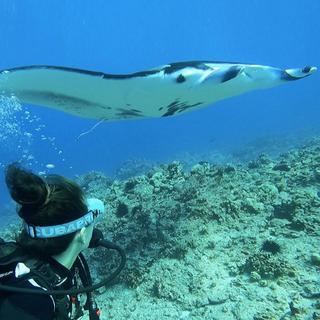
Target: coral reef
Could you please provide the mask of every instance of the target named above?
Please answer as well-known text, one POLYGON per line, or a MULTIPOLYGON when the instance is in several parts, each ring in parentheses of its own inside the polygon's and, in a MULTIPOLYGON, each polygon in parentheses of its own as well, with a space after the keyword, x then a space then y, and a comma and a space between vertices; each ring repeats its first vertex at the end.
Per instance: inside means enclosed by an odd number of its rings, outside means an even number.
MULTIPOLYGON (((319 195, 320 141, 314 140, 305 146, 281 155, 276 161, 264 154, 244 165, 218 165, 206 162, 197 163, 188 171, 184 170, 182 163, 177 161, 154 168, 146 174, 122 182, 116 181, 106 190, 105 199, 108 209, 107 216, 101 227, 118 243, 125 248, 129 258, 127 266, 118 282, 135 292, 132 304, 135 311, 141 305, 158 303, 159 307, 153 318, 151 312, 143 315, 148 319, 278 319, 288 311, 288 301, 296 294, 316 290, 316 275, 317 259, 315 254, 308 254, 308 250, 315 252, 316 239, 319 235, 319 214, 320 200, 319 195), (162 309, 171 310, 166 316, 162 309)), ((118 317, 121 299, 116 299, 109 312, 115 318, 139 319, 136 313, 125 308, 118 317)), ((105 292, 105 300, 112 293, 105 292)), ((118 287, 115 292, 125 289, 118 287)), ((302 311, 302 319, 307 313, 302 311)), ((297 304, 309 303, 308 300, 297 304)))
POLYGON ((254 272, 259 274, 260 278, 265 278, 274 279, 281 276, 288 275, 294 277, 295 275, 295 271, 293 267, 288 264, 284 259, 280 259, 275 257, 270 253, 266 252, 260 252, 251 255, 247 258, 245 263, 241 269, 245 272, 249 273, 254 272))
MULTIPOLYGON (((291 150, 274 159, 265 154, 242 164, 218 164, 200 161, 187 171, 179 161, 154 167, 143 174, 132 176, 124 181, 110 180, 100 173, 91 173, 77 179, 89 196, 96 196, 104 201, 107 209, 105 218, 98 226, 107 237, 123 247, 128 254, 128 263, 115 285, 100 293, 98 300, 105 309, 105 319, 208 319, 243 320, 296 319, 310 319, 318 313, 319 272, 320 202, 320 139, 314 139, 305 145, 291 150)), ((109 270, 115 266, 117 258, 102 250, 87 252, 94 279, 108 274, 109 270)), ((123 169, 123 178, 129 174, 123 169)))

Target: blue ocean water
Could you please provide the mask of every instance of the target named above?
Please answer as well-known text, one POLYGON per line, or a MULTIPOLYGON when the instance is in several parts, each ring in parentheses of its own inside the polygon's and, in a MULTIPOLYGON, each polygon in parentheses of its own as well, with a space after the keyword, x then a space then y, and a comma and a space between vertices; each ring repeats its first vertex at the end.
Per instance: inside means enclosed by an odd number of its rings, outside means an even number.
MULTIPOLYGON (((101 71, 108 73, 128 73, 147 69, 170 62, 192 60, 238 61, 288 68, 309 65, 320 66, 319 22, 320 2, 316 0, 268 0, 203 0, 191 1, 175 0, 97 1, 45 0, 1 0, 0 5, 0 70, 20 66, 39 64, 65 66, 101 71)), ((8 198, 3 181, 3 166, 10 162, 22 159, 24 164, 37 172, 47 171, 72 177, 93 170, 100 170, 111 176, 121 164, 128 159, 139 158, 160 162, 173 159, 184 152, 201 152, 223 147, 239 145, 244 141, 270 135, 284 135, 296 132, 320 132, 319 72, 309 78, 265 91, 257 91, 227 100, 206 108, 177 117, 157 119, 137 120, 103 123, 92 132, 77 140, 78 135, 92 128, 96 121, 78 118, 49 109, 33 106, 24 106, 20 112, 12 102, 2 102, 0 146, 1 177, 0 188, 0 205, 8 206, 8 198), (55 168, 47 169, 47 164, 53 164, 55 168)))

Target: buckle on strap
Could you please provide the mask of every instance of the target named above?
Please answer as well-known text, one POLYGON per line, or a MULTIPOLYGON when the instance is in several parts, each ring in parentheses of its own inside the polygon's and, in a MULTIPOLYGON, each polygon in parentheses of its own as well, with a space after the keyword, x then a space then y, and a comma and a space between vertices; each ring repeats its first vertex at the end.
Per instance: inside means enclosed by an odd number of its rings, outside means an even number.
POLYGON ((26 232, 27 232, 29 236, 33 238, 37 238, 36 226, 31 224, 26 224, 28 223, 24 222, 24 227, 26 232))

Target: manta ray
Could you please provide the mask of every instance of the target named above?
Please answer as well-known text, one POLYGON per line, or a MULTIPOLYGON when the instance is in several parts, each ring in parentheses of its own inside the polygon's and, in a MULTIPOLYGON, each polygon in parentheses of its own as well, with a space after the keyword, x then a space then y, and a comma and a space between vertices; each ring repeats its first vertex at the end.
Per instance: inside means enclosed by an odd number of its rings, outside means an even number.
POLYGON ((128 74, 110 74, 67 67, 44 65, 36 65, 12 68, 7 70, 0 71, 0 95, 17 97, 21 103, 44 106, 62 111, 80 117, 102 120, 116 120, 174 116, 210 105, 221 100, 238 95, 252 90, 269 88, 309 76, 316 71, 317 67, 307 66, 302 68, 282 69, 262 65, 227 62, 190 61, 171 63, 145 71, 128 74))

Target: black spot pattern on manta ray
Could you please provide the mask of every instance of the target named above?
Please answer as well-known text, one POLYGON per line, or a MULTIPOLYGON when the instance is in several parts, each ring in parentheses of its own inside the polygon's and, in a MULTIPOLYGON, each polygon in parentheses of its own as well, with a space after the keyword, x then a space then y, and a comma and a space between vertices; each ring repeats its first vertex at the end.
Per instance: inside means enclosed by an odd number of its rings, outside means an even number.
POLYGON ((176 78, 176 82, 178 83, 182 83, 186 81, 186 78, 181 74, 176 78))
POLYGON ((303 73, 309 73, 311 71, 312 67, 310 66, 305 66, 302 70, 303 73))
POLYGON ((233 66, 229 68, 229 69, 224 75, 221 81, 221 83, 223 83, 235 78, 239 73, 241 71, 241 67, 237 66, 233 66))
POLYGON ((124 118, 135 117, 141 117, 143 116, 141 111, 136 109, 128 109, 118 108, 119 112, 116 115, 120 117, 126 117, 124 118))
MULTIPOLYGON (((290 81, 295 81, 301 79, 299 76, 290 75, 290 74, 285 71, 287 70, 283 70, 281 73, 281 80, 290 81)), ((308 66, 304 67, 301 71, 304 73, 306 73, 310 72, 311 68, 310 66, 308 66)), ((305 77, 309 76, 312 74, 306 75, 302 76, 305 77)))
POLYGON ((184 68, 189 67, 193 67, 197 69, 205 70, 210 69, 203 61, 189 61, 187 62, 183 62, 173 63, 169 64, 169 66, 164 67, 163 71, 164 69, 165 74, 171 74, 184 68))
POLYGON ((161 116, 163 117, 172 116, 176 114, 176 113, 180 113, 188 109, 202 104, 204 102, 200 102, 193 104, 189 104, 186 102, 180 102, 179 100, 175 100, 175 101, 171 103, 166 107, 167 111, 166 113, 161 116))

